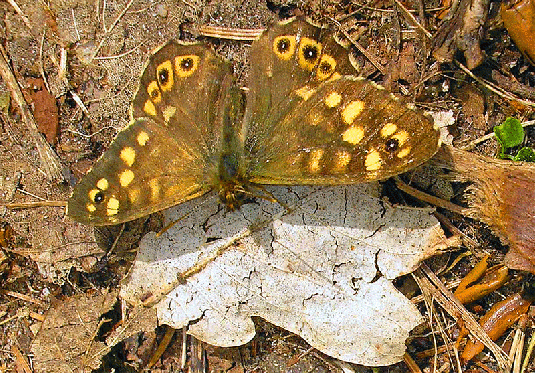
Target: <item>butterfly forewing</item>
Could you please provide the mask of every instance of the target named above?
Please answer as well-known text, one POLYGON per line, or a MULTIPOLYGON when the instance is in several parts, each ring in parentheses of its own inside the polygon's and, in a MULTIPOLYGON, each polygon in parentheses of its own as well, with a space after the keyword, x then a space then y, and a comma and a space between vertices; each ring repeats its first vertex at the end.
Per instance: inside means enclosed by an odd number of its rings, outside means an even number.
POLYGON ((245 124, 249 132, 258 133, 265 131, 270 132, 266 120, 268 115, 279 110, 279 105, 284 103, 290 94, 298 90, 304 95, 312 88, 335 75, 353 74, 355 71, 349 60, 348 50, 336 41, 333 33, 302 20, 293 20, 280 23, 268 29, 252 44, 250 56, 251 64, 248 83, 249 92, 245 117, 245 124))

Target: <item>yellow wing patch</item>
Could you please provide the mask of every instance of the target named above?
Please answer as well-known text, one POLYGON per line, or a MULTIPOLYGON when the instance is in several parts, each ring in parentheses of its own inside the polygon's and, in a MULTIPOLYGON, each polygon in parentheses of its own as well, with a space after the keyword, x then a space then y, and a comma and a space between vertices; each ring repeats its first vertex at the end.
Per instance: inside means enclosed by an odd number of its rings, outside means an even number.
POLYGON ((377 150, 373 149, 369 151, 365 159, 365 166, 367 171, 374 171, 380 169, 382 165, 382 161, 380 153, 377 150))
POLYGON ((341 103, 342 97, 338 92, 331 92, 325 99, 325 105, 330 108, 333 108, 337 106, 341 103))
POLYGON ((127 187, 133 180, 135 176, 133 172, 134 171, 128 170, 123 171, 119 176, 119 180, 122 187, 127 187))
POLYGON ((314 149, 310 152, 309 163, 309 168, 312 173, 316 173, 320 171, 321 170, 320 163, 324 153, 324 149, 314 149))
POLYGON ((109 183, 107 179, 106 178, 102 178, 100 179, 99 179, 96 185, 100 190, 107 190, 109 186, 109 183))
POLYGON ((341 115, 344 122, 349 125, 352 124, 356 117, 358 117, 362 112, 364 110, 365 104, 363 101, 357 100, 356 101, 352 101, 347 104, 342 111, 341 115))
POLYGON ((107 207, 107 215, 110 216, 115 215, 118 213, 119 205, 120 205, 119 200, 114 197, 112 197, 108 200, 107 207))
MULTIPOLYGON (((127 166, 130 167, 133 165, 135 160, 136 154, 135 150, 131 147, 126 147, 121 150, 120 154, 120 158, 124 161, 127 166)), ((99 188, 103 190, 105 189, 101 188, 99 188)))
POLYGON ((137 135, 137 141, 140 146, 145 146, 148 140, 149 140, 149 136, 146 132, 142 131, 137 135))
POLYGON ((351 126, 343 132, 342 136, 342 140, 349 143, 353 145, 355 145, 361 142, 364 137, 365 133, 363 128, 359 126, 351 126))

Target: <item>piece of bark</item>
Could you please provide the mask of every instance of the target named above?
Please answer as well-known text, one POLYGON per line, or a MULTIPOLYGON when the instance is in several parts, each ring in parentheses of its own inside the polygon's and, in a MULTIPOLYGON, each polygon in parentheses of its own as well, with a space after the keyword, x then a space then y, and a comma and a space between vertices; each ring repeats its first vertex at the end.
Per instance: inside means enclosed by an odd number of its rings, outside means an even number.
POLYGON ((501 160, 483 156, 456 149, 450 146, 443 146, 432 161, 437 166, 446 168, 452 172, 450 175, 458 180, 471 182, 467 195, 469 207, 467 210, 468 216, 487 224, 505 245, 509 245, 509 250, 505 258, 505 263, 509 268, 523 270, 535 273, 535 165, 530 163, 501 160))
POLYGON ((480 42, 483 26, 487 19, 489 4, 489 0, 460 0, 455 2, 449 13, 448 17, 442 24, 436 33, 433 42, 433 55, 438 62, 452 62, 458 49, 463 52, 466 60, 466 66, 471 70, 475 68, 481 64, 485 57, 483 52, 480 46, 480 42))

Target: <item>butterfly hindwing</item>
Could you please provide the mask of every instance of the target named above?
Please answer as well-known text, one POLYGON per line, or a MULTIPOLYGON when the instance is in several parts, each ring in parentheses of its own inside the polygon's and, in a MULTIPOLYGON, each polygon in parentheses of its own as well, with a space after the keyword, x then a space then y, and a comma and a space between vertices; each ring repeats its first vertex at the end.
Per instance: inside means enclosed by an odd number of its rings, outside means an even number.
POLYGON ((68 203, 68 215, 80 222, 98 225, 115 224, 137 218, 172 206, 203 194, 211 189, 218 172, 218 155, 224 147, 222 141, 224 126, 237 119, 228 113, 228 108, 238 102, 229 63, 214 54, 208 47, 201 45, 184 45, 174 42, 170 42, 158 50, 151 58, 141 78, 141 83, 134 99, 131 112, 134 118, 128 126, 119 133, 106 152, 76 187, 68 203))
POLYGON ((68 214, 77 221, 98 225, 115 224, 141 217, 203 194, 210 189, 203 180, 205 158, 185 142, 169 136, 164 126, 150 118, 140 118, 135 120, 118 134, 104 155, 77 185, 69 201, 68 214))
POLYGON ((439 133, 433 126, 432 119, 402 104, 383 89, 368 81, 350 76, 344 76, 338 79, 322 83, 305 99, 288 99, 282 110, 271 114, 268 122, 273 122, 273 133, 266 134, 252 147, 249 174, 252 182, 264 184, 312 184, 325 185, 348 184, 385 179, 416 167, 432 156, 437 151, 439 144, 439 133))

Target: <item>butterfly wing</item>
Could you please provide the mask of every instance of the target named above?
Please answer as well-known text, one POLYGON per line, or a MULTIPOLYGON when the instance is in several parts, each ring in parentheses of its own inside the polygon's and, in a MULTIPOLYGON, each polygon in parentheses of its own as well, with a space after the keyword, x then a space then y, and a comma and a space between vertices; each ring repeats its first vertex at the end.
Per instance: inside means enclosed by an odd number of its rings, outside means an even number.
POLYGON ((431 119, 407 107, 377 84, 349 75, 348 51, 333 42, 333 35, 297 19, 289 24, 274 27, 262 35, 252 48, 251 61, 268 61, 255 69, 250 77, 252 86, 249 94, 246 111, 247 140, 245 146, 250 180, 255 183, 268 184, 346 184, 385 179, 413 168, 427 160, 437 151, 439 144, 439 134, 431 119), (257 57, 254 53, 262 54, 267 50, 271 50, 271 56, 257 57), (269 88, 264 91, 260 90, 261 85, 269 88), (287 70, 287 74, 274 72, 287 70), (287 84, 292 76, 296 79, 287 84), (258 86, 258 81, 265 82, 258 86))
POLYGON ((133 121, 119 133, 106 152, 76 187, 68 203, 68 215, 80 222, 98 225, 115 224, 137 218, 163 209, 204 194, 212 188, 212 180, 217 171, 217 155, 220 151, 222 131, 225 121, 232 120, 224 110, 230 100, 234 100, 233 79, 229 64, 217 56, 204 45, 182 45, 175 42, 170 42, 157 51, 150 59, 141 79, 140 87, 134 99, 132 109, 133 121))

